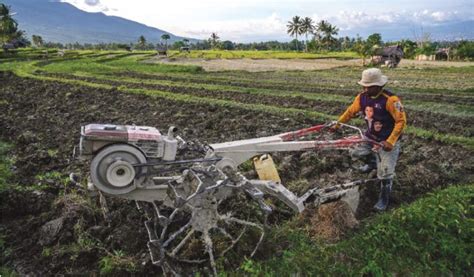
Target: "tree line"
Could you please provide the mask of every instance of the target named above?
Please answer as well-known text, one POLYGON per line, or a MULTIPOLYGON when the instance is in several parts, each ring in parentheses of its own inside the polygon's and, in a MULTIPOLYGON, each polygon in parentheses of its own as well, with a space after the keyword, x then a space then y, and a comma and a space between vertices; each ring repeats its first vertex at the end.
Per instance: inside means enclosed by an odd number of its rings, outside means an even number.
POLYGON ((148 42, 144 36, 140 36, 136 43, 99 43, 95 44, 83 43, 68 43, 66 44, 43 41, 42 37, 38 35, 32 35, 32 45, 36 47, 84 50, 179 50, 184 49, 189 50, 231 50, 264 51, 268 50, 277 51, 304 51, 317 53, 328 51, 352 51, 358 53, 362 58, 366 58, 375 55, 378 50, 386 46, 395 45, 400 45, 404 52, 404 58, 413 58, 417 55, 421 54, 428 55, 434 55, 439 48, 450 48, 452 52, 451 58, 456 59, 474 59, 474 41, 424 41, 423 43, 417 42, 407 39, 396 41, 390 41, 384 42, 381 35, 377 33, 372 34, 365 38, 359 36, 352 38, 347 36, 337 38, 332 35, 323 35, 320 42, 314 39, 308 40, 299 40, 295 39, 289 42, 272 41, 245 43, 236 43, 229 40, 221 41, 219 36, 213 32, 208 40, 196 41, 191 42, 187 39, 183 39, 169 44, 170 37, 168 34, 164 34, 161 41, 156 44, 148 42))
POLYGON ((413 58, 417 55, 434 55, 438 49, 444 48, 448 48, 452 49, 452 58, 465 59, 474 59, 474 42, 465 40, 461 41, 431 41, 429 33, 424 34, 421 40, 415 41, 407 39, 384 42, 380 33, 371 34, 365 39, 358 35, 354 38, 346 37, 337 37, 339 29, 334 25, 325 20, 315 23, 311 18, 307 17, 294 16, 287 24, 287 32, 291 37, 295 37, 294 41, 296 52, 300 49, 301 44, 304 44, 304 50, 313 52, 328 51, 352 51, 356 52, 363 58, 375 55, 383 46, 398 45, 403 49, 405 58, 413 58), (300 35, 305 35, 306 39, 302 41, 297 40, 300 35), (308 41, 308 35, 313 36, 308 41))

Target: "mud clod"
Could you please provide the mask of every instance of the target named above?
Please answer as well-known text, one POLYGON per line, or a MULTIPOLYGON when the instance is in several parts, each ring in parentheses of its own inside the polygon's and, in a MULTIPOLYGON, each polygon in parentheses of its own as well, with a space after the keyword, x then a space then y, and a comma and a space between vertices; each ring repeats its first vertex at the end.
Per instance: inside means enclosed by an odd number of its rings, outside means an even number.
POLYGON ((342 200, 335 202, 320 206, 314 215, 310 220, 312 228, 310 230, 311 234, 319 239, 323 239, 332 242, 338 241, 346 234, 351 231, 359 225, 359 221, 357 220, 348 204, 342 200))
POLYGON ((40 231, 40 235, 39 244, 43 246, 52 244, 57 238, 57 237, 63 226, 64 222, 64 217, 59 217, 61 218, 58 218, 48 222, 41 227, 40 231))

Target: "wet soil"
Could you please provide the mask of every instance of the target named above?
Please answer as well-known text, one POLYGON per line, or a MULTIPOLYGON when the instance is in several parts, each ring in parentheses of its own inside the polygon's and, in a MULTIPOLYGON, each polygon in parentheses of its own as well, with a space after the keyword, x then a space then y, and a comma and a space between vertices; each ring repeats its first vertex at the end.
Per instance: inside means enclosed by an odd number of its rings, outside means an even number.
MULTIPOLYGON (((70 158, 73 148, 78 142, 81 125, 95 122, 106 123, 148 125, 165 130, 171 125, 179 126, 182 137, 211 143, 270 135, 319 123, 299 115, 288 117, 207 104, 195 104, 176 102, 150 96, 122 93, 113 89, 109 90, 68 85, 20 78, 3 71, 0 75, 0 139, 14 144, 15 169, 12 182, 25 187, 30 187, 38 182, 37 175, 57 171, 65 175, 73 171, 86 175, 88 170, 86 165, 70 158)), ((108 251, 123 250, 137 262, 137 274, 156 274, 160 271, 147 262, 146 241, 147 235, 142 223, 143 219, 132 203, 122 200, 108 199, 111 222, 106 221, 98 210, 97 198, 91 198, 91 204, 75 198, 76 194, 87 200, 86 193, 58 180, 52 180, 46 189, 1 192, 2 231, 6 236, 6 247, 11 248, 11 255, 1 260, 23 275, 84 274, 98 274, 98 262, 108 251), (65 251, 75 242, 80 241, 84 233, 100 245, 73 252, 65 251), (53 248, 52 253, 44 253, 47 247, 53 248)), ((392 207, 415 200, 435 188, 460 183, 472 182, 474 169, 474 154, 464 148, 421 139, 406 135, 402 140, 403 146, 397 169, 397 176, 394 188, 392 207)), ((309 187, 330 185, 367 177, 351 169, 353 164, 345 151, 297 153, 275 156, 284 184, 304 181, 309 187)), ((372 215, 371 207, 375 202, 378 190, 374 183, 361 189, 361 201, 356 217, 361 219, 372 215)), ((272 220, 272 224, 277 224, 289 216, 276 216, 272 220)), ((302 224, 313 225, 317 223, 304 219, 302 224)))
MULTIPOLYGON (((338 95, 354 96, 358 93, 352 88, 335 88, 332 80, 320 80, 318 85, 304 83, 303 79, 301 85, 295 84, 295 82, 281 83, 262 82, 256 76, 255 80, 235 80, 227 78, 218 79, 218 78, 209 79, 196 77, 187 77, 164 75, 139 73, 133 72, 124 72, 122 73, 115 73, 114 76, 122 76, 132 78, 156 80, 160 80, 206 84, 216 84, 252 88, 270 89, 274 90, 295 91, 319 94, 317 93, 322 93, 326 94, 331 93, 338 95), (329 83, 330 87, 325 87, 325 83, 329 83)), ((425 101, 431 101, 436 102, 440 101, 450 103, 469 105, 474 104, 474 97, 470 94, 453 94, 448 91, 445 93, 412 93, 409 91, 395 91, 401 98, 408 97, 412 100, 425 101)))
MULTIPOLYGON (((125 86, 129 88, 136 88, 167 91, 175 93, 186 94, 217 99, 230 100, 238 102, 253 104, 261 104, 289 108, 294 108, 308 110, 312 110, 329 114, 337 115, 342 113, 346 107, 337 101, 325 101, 311 100, 298 96, 292 97, 288 97, 261 95, 252 94, 235 91, 214 91, 201 88, 197 88, 175 87, 166 85, 120 82, 96 79, 97 78, 81 77, 61 74, 60 76, 70 79, 76 79, 95 83, 106 84, 114 86, 125 86)), ((470 137, 474 137, 474 125, 470 124, 472 118, 466 118, 426 111, 414 111, 407 108, 408 117, 407 115, 408 124, 414 126, 424 129, 449 134, 470 137)), ((351 104, 348 101, 347 105, 351 104)))

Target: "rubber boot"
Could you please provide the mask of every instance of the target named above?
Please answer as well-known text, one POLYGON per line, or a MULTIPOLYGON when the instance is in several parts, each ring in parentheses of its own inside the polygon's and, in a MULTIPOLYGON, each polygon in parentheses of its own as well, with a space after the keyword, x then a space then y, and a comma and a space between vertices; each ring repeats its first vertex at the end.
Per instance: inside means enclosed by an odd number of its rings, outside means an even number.
POLYGON ((366 164, 360 167, 359 168, 358 170, 362 173, 368 173, 375 169, 377 169, 377 166, 375 156, 371 155, 367 158, 366 163, 366 164))
POLYGON ((387 179, 379 181, 381 182, 381 190, 379 196, 378 202, 375 204, 374 209, 378 211, 384 211, 387 209, 389 202, 390 195, 392 187, 392 179, 387 179))
POLYGON ((368 173, 377 168, 375 164, 368 164, 370 163, 363 165, 358 168, 359 172, 364 173, 368 173))

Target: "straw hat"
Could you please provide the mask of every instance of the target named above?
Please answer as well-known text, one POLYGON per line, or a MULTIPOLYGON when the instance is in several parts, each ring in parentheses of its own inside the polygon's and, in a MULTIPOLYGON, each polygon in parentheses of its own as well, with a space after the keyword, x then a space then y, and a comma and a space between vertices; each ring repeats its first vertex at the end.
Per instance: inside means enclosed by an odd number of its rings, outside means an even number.
POLYGON ((362 72, 362 79, 357 83, 363 86, 367 87, 374 86, 383 86, 387 83, 388 79, 387 76, 383 75, 382 74, 381 70, 377 68, 369 68, 371 69, 367 69, 362 72))

